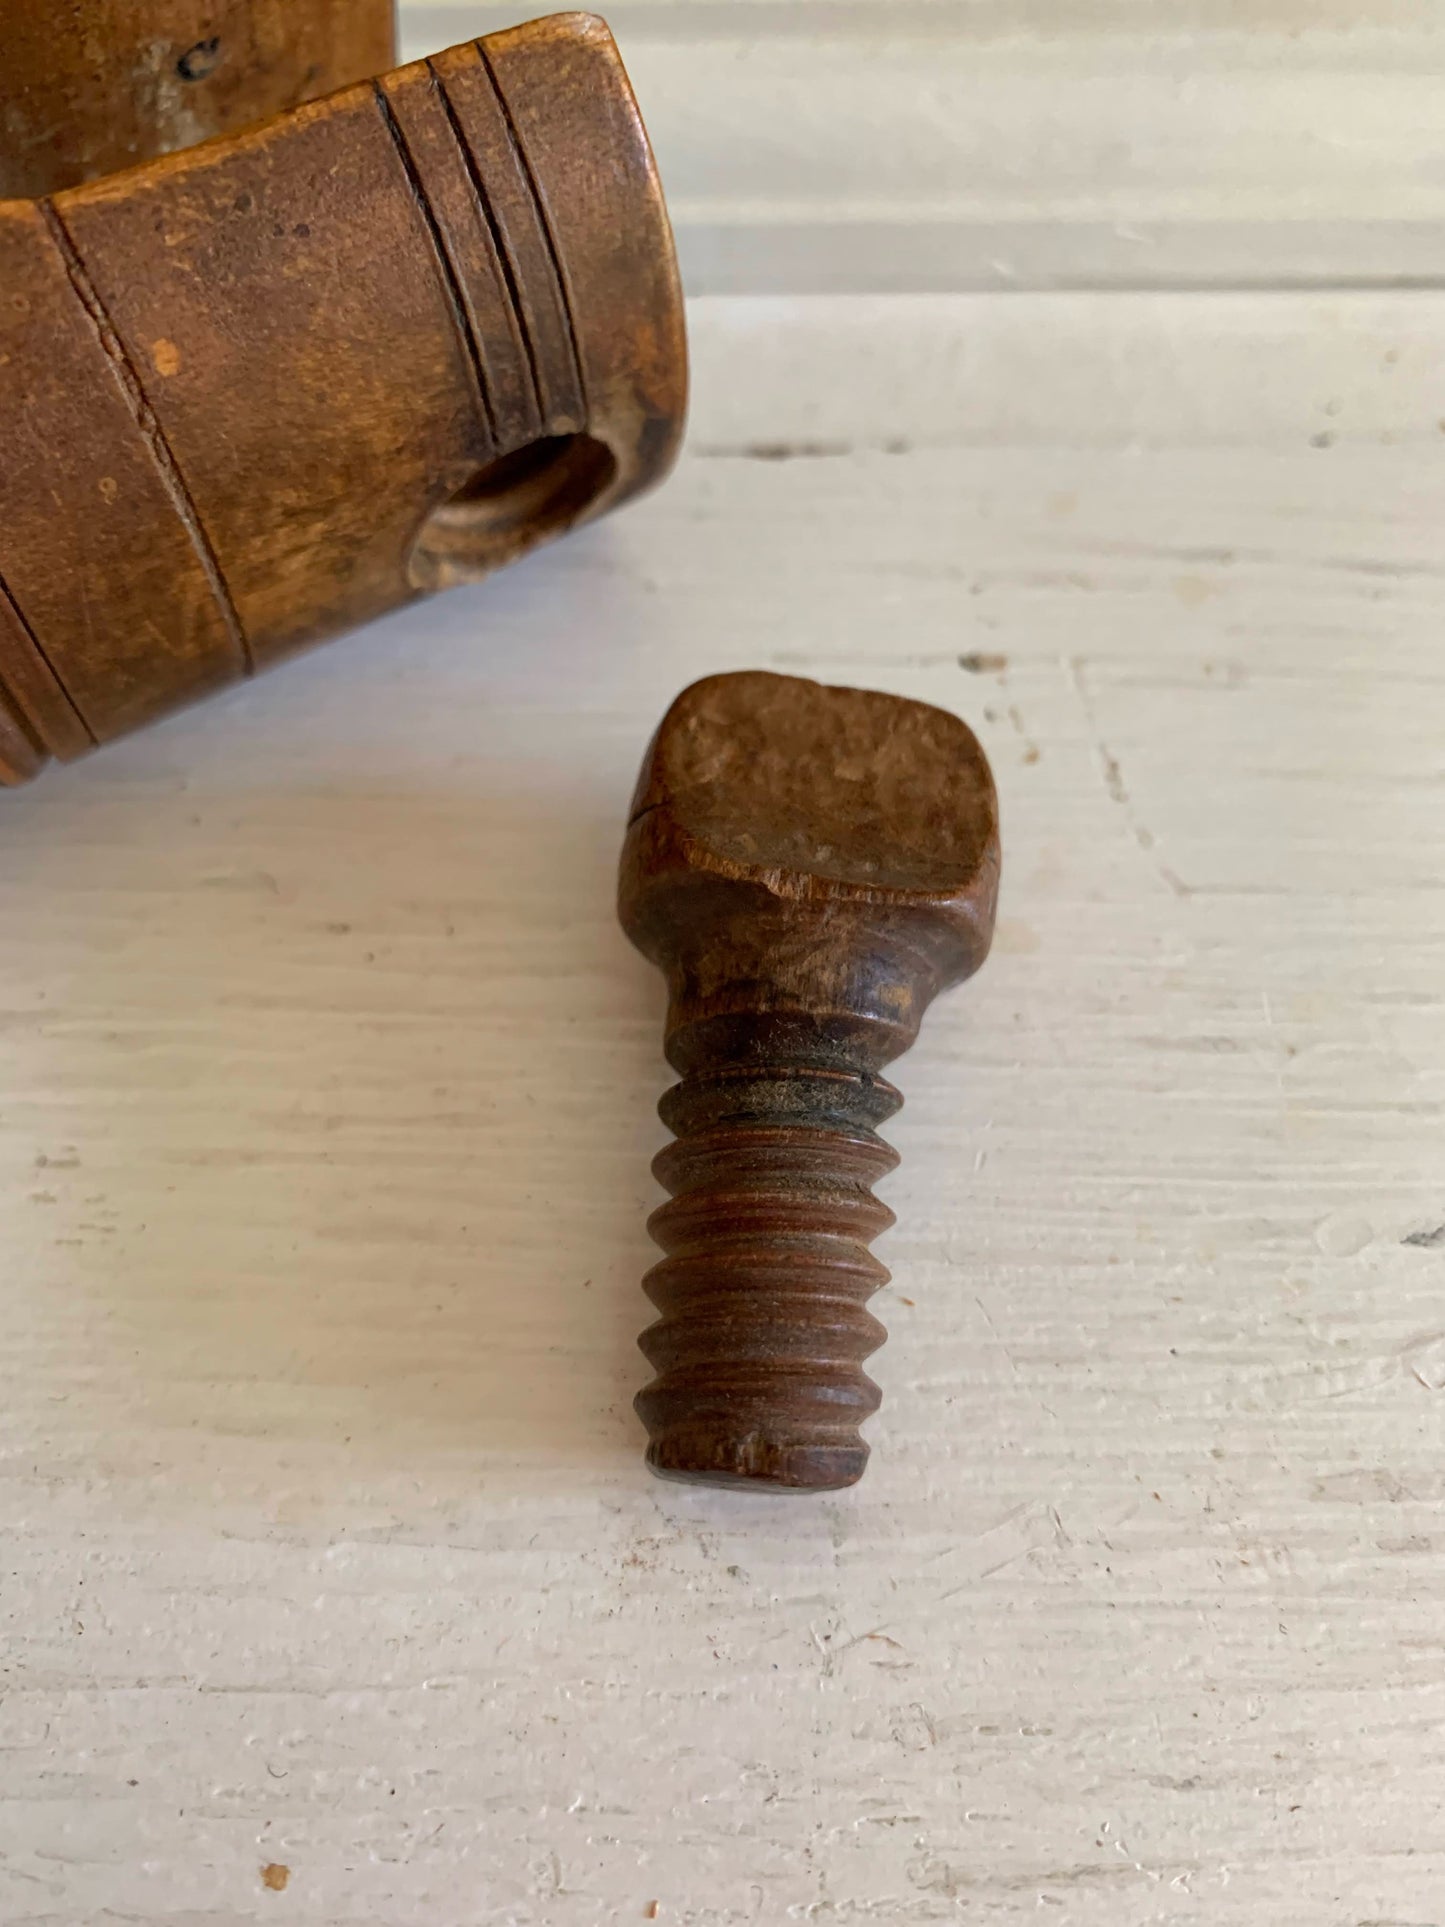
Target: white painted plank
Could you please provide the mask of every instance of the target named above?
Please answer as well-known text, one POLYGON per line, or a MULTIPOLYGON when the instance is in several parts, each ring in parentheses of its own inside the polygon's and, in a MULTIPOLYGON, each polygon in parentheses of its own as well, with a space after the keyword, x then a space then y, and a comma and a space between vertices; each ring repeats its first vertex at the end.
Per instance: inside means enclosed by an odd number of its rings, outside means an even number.
POLYGON ((703 451, 827 455, 864 447, 886 452, 925 445, 1237 445, 1327 452, 1343 444, 1440 450, 1445 433, 1445 295, 1348 292, 1308 295, 1212 293, 831 298, 718 298, 694 305, 692 439, 703 451))
MULTIPOLYGON (((1240 433, 1247 409, 1218 391, 1247 365, 1245 303, 1116 305, 1084 324, 1094 429, 1076 417, 1061 447, 1039 442, 1041 410, 1017 395, 1015 447, 941 433, 909 369, 974 336, 976 303, 697 311, 700 442, 675 481, 643 506, 492 583, 417 609, 4 802, 0 845, 0 1922, 294 1927, 1060 1920, 1073 1927, 1329 1927, 1440 1921, 1445 763, 1438 724, 1445 480, 1424 432, 1405 432, 1381 362, 1440 326, 1431 303, 1385 304, 1334 337, 1333 386, 1361 416, 1329 449, 1311 447, 1307 383, 1240 433), (856 1492, 822 1503, 694 1493, 647 1480, 628 1404, 644 1372, 647 1159, 661 1139, 660 987, 613 924, 610 881, 629 784, 648 730, 691 677, 731 666, 785 666, 943 702, 985 737, 1002 789, 1007 861, 997 956, 902 1065, 875 1463, 856 1492), (1111 313, 1120 355, 1179 373, 1177 433, 1156 382, 1145 436, 1093 381, 1111 313), (807 434, 860 446, 810 459, 741 458, 798 417, 796 368, 812 363, 807 434)), ((1056 306, 993 303, 1040 345, 1062 328, 1056 306)), ((1281 311, 1260 307, 1261 359, 1281 359, 1281 311)))
MULTIPOLYGON (((1022 12, 997 4, 828 5, 625 0, 613 17, 660 158, 689 285, 696 292, 845 292, 1068 287, 1438 285, 1445 189, 1438 134, 1445 117, 1445 18, 1421 5, 1241 5, 1037 4, 1022 12)), ((404 45, 414 54, 516 18, 516 9, 459 3, 404 14, 404 45)))
MULTIPOLYGON (((651 30, 684 35, 718 28, 762 34, 826 29, 874 35, 883 30, 995 39, 1014 36, 1066 38, 1075 33, 1177 35, 1250 29, 1306 35, 1350 35, 1363 28, 1394 28, 1423 40, 1445 29, 1411 0, 1066 0, 912 0, 612 0, 605 17, 624 28, 641 21, 651 30)), ((487 31, 529 17, 526 6, 501 0, 399 0, 398 16, 402 32, 419 35, 462 22, 482 21, 487 31)))

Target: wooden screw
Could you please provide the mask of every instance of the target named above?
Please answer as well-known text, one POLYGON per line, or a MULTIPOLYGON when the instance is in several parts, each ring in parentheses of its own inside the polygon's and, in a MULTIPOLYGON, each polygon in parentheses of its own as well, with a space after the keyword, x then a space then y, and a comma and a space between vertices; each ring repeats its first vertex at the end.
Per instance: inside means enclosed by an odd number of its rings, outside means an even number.
POLYGON ((886 1336, 864 1305, 889 1274, 866 1247, 894 1218, 870 1189, 898 1160, 875 1133, 902 1101, 880 1071, 912 1045, 932 997, 976 971, 991 943, 999 868, 996 794, 985 756, 970 730, 953 715, 915 701, 762 673, 714 676, 683 692, 666 716, 643 764, 621 863, 620 916, 628 936, 668 977, 667 1059, 683 1076, 659 1107, 676 1138, 653 1165, 672 1198, 649 1223, 666 1256, 643 1283, 662 1315, 639 1342, 658 1374, 635 1401, 651 1438, 647 1462, 665 1478, 818 1490, 854 1484, 869 1455, 858 1429, 880 1400, 861 1364, 886 1336))

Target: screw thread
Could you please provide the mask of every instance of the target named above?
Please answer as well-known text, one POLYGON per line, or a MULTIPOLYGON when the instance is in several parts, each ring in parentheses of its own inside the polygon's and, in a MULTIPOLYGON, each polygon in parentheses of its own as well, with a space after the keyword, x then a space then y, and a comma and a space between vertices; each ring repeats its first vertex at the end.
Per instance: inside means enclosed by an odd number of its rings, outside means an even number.
POLYGON ((861 1366, 887 1335, 865 1306, 890 1274, 867 1247, 895 1218, 871 1189, 899 1160, 874 1129, 902 1102, 894 1088, 875 1075, 816 1063, 751 1063, 701 1066, 666 1094, 659 1111, 678 1137, 655 1160, 653 1170, 672 1198, 652 1215, 648 1229, 666 1255, 643 1282, 661 1316, 639 1340, 657 1375, 635 1401, 651 1439, 647 1460, 662 1475, 713 1483, 747 1482, 813 1490, 852 1485, 862 1474, 869 1454, 858 1428, 877 1408, 881 1394, 861 1366))

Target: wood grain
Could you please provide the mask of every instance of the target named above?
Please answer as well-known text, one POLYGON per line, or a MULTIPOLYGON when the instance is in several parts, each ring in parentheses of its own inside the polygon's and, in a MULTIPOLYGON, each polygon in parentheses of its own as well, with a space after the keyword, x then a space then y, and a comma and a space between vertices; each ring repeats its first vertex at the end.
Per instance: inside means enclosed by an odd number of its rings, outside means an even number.
POLYGON ((48 194, 244 127, 390 68, 394 59, 394 0, 65 0, 61 7, 13 0, 4 10, 4 62, 0 67, 0 198, 48 194))
POLYGON ((492 582, 379 624, 337 658, 313 657, 8 798, 0 868, 0 1522, 6 1548, 0 1758, 0 1917, 11 1927, 122 1917, 191 1927, 282 1915, 306 1927, 663 1922, 1064 1922, 1080 1927, 1335 1927, 1440 1921, 1440 1648, 1445 815, 1440 809, 1440 446, 1379 371, 1445 338, 1433 297, 1381 298, 1348 329, 1302 300, 1297 355, 1329 382, 1252 389, 1250 371, 1290 362, 1279 306, 1242 297, 1089 311, 1073 380, 1099 407, 1046 441, 1060 310, 1013 301, 983 335, 985 447, 965 382, 941 409, 869 382, 978 334, 977 305, 696 311, 699 452, 648 504, 492 582), (854 1494, 788 1506, 656 1484, 639 1465, 637 1311, 662 1087, 662 986, 614 925, 613 870, 635 766, 664 696, 702 672, 768 666, 932 700, 975 724, 998 777, 1009 857, 995 957, 901 1065, 886 1291, 874 1467, 854 1494), (1176 378, 1141 391, 1093 378, 1123 355, 1176 378), (1312 446, 1332 397, 1339 441, 1312 446))
MULTIPOLYGON (((214 561, 165 436, 60 217, 49 204, 0 203, 0 277, 12 292, 0 316, 0 418, 9 424, 0 478, 0 570, 38 653, 65 691, 55 749, 70 754, 246 673, 246 650, 216 591, 214 561)), ((8 650, 0 652, 0 676, 25 675, 8 650)))

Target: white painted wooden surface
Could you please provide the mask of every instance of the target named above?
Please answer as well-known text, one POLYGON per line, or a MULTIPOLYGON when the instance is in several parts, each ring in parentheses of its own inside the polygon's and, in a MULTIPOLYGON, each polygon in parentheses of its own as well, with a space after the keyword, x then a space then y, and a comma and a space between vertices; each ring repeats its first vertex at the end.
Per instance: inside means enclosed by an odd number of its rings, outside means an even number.
MULTIPOLYGON (((694 292, 890 291, 1093 287, 1441 285, 1445 190, 1445 10, 1427 0, 620 0, 606 6, 638 89, 668 189, 686 276, 694 292)), ((406 51, 417 54, 524 17, 533 7, 490 0, 406 0, 401 13, 406 51)))
POLYGON ((154 1927, 593 1927, 597 1923, 1067 1922, 1069 1927, 1438 1927, 1445 1918, 1442 1428, 1445 1392, 1445 836, 1440 299, 702 303, 693 453, 651 502, 477 591, 452 594, 5 801, 0 846, 0 1919, 9 1927, 126 1921, 154 1927), (899 1067, 901 1114, 874 1466, 856 1492, 818 1503, 692 1492, 648 1480, 633 1417, 660 1063, 661 987, 613 926, 610 879, 634 764, 669 695, 700 672, 773 665, 927 697, 973 720, 993 755, 1005 805, 1006 883, 997 955, 899 1067))

